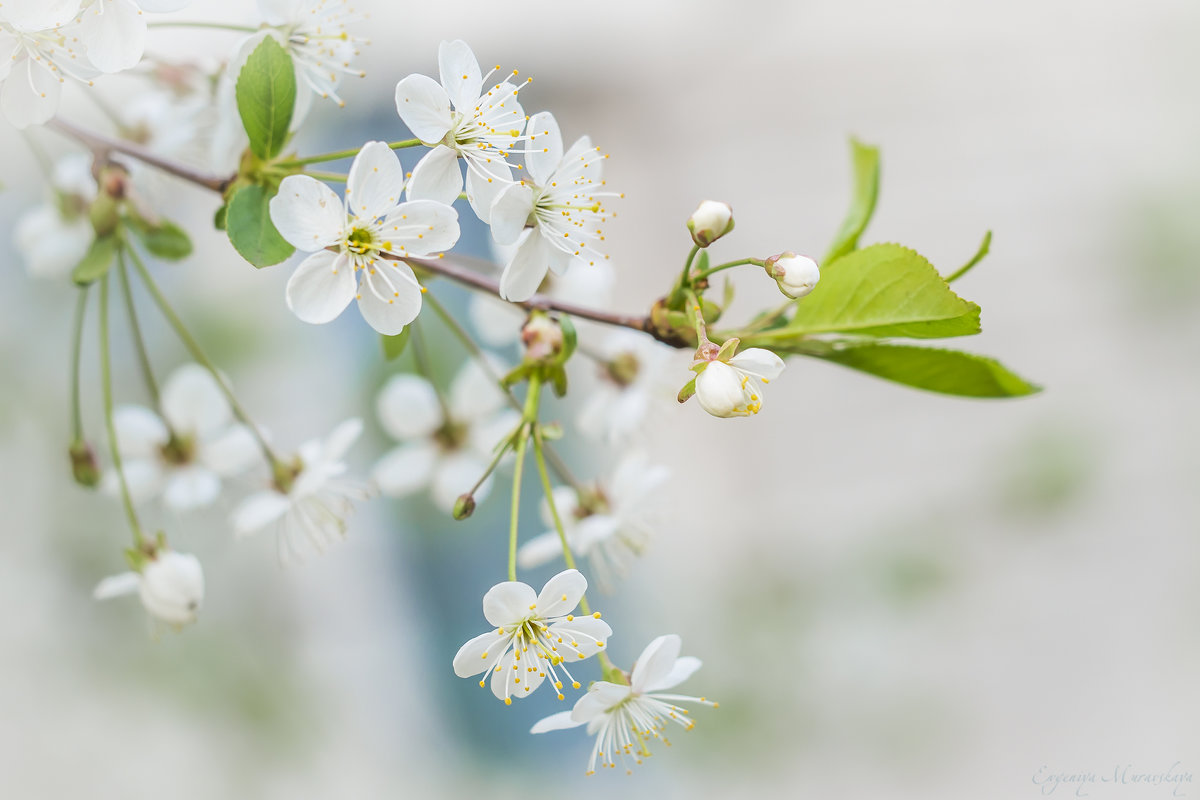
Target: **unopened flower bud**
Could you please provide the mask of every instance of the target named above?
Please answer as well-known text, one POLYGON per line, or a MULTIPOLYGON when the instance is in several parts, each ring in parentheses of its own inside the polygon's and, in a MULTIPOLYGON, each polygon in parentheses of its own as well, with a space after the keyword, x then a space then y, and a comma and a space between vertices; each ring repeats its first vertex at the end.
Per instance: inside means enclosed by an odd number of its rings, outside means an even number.
POLYGON ((702 202, 688 220, 687 225, 694 241, 698 247, 706 247, 734 229, 734 223, 731 206, 722 202, 707 200, 702 202))
POLYGON ((558 323, 542 312, 534 312, 521 330, 521 338, 526 350, 526 360, 531 361, 545 361, 553 358, 563 351, 564 338, 562 329, 558 323))
POLYGON ((205 589, 203 572, 199 560, 193 555, 162 548, 144 567, 140 577, 139 594, 142 604, 151 615, 172 625, 180 626, 194 622, 203 602, 205 589))
POLYGON ((94 488, 99 484, 101 476, 93 451, 86 442, 79 440, 71 445, 69 452, 71 462, 73 478, 79 485, 90 488, 94 488))
POLYGON ((458 497, 454 505, 452 513, 455 520, 464 520, 470 517, 473 513, 476 507, 476 502, 473 496, 469 493, 464 493, 458 497))
POLYGON ((766 259, 765 268, 768 274, 775 279, 781 291, 790 298, 797 299, 809 294, 815 287, 820 277, 819 267, 815 260, 809 257, 787 251, 766 259))

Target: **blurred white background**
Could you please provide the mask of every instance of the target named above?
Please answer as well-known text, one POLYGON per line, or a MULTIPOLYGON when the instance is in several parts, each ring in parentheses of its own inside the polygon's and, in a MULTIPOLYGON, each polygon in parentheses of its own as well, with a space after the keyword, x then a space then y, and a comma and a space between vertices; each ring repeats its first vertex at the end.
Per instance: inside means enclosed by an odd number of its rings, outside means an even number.
MULTIPOLYGON (((553 109, 568 140, 587 132, 608 153, 608 182, 627 195, 609 235, 621 309, 639 313, 668 287, 690 245, 682 222, 703 198, 732 203, 738 227, 717 254, 823 252, 849 200, 848 134, 883 148, 880 206, 864 241, 903 241, 947 273, 970 257, 985 229, 995 230, 992 255, 955 289, 984 307, 984 335, 951 344, 998 357, 1047 391, 1019 402, 970 401, 925 394, 817 362, 794 360, 754 420, 716 421, 691 404, 661 418, 645 445, 674 470, 655 542, 616 597, 602 598, 616 659, 629 663, 652 636, 675 631, 706 666, 684 688, 722 701, 633 776, 582 777, 589 741, 578 731, 530 739, 527 725, 557 708, 548 696, 506 709, 448 668, 458 644, 483 629, 478 597, 502 575, 503 500, 458 527, 438 519, 428 503, 374 502, 358 515, 345 545, 292 571, 278 568, 270 541, 233 542, 223 513, 162 522, 205 561, 209 601, 199 624, 180 635, 150 636, 137 603, 94 605, 92 585, 118 568, 126 536, 117 505, 73 487, 65 468, 70 288, 28 280, 12 247, 0 283, 0 487, 6 527, 0 551, 0 798, 506 796, 553 792, 671 797, 771 795, 860 798, 1018 798, 1044 795, 1033 776, 1050 772, 1199 771, 1200 619, 1200 426, 1195 413, 1200 357, 1199 5, 1194 2, 679 2, 398 4, 358 0, 371 11, 365 78, 347 83, 344 110, 320 104, 300 145, 303 153, 404 136, 391 99, 395 81, 411 72, 435 73, 438 41, 465 38, 482 59, 535 77, 521 96, 528 112, 553 109)), ((357 313, 323 329, 297 323, 282 301, 289 266, 257 272, 241 261, 218 232, 203 232, 189 261, 159 269, 173 296, 278 440, 293 445, 352 414, 367 415, 386 368, 357 313)), ((43 199, 40 177, 21 137, 0 128, 4 219, 43 199)), ((149 52, 223 59, 235 34, 159 31, 149 52)), ((143 312, 162 372, 186 357, 147 306, 143 312)), ((778 300, 771 282, 744 275, 733 316, 778 300)), ((244 20, 249 3, 197 1, 180 19, 244 20)), ((176 215, 204 224, 216 199, 182 187, 176 215)), ((1173 786, 1091 786, 1095 798, 1169 797, 1173 786)), ((103 127, 93 105, 75 91, 62 116, 103 127)), ((120 391, 137 400, 135 364, 125 357, 120 391)), ((112 76, 96 89, 119 98, 137 84, 112 76)), ((388 443, 372 435, 356 454, 362 467, 388 443)), ((52 134, 36 134, 55 153, 71 148, 52 134)), ((580 446, 577 464, 604 464, 580 446)))

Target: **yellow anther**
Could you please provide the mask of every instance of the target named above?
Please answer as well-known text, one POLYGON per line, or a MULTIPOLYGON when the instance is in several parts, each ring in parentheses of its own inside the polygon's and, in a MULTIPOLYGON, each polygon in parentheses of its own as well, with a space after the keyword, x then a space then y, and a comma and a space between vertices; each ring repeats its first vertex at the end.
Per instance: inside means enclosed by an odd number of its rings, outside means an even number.
POLYGON ((601 612, 595 612, 591 615, 596 619, 600 619, 601 617, 601 612))
POLYGON ((511 697, 506 697, 504 701, 506 705, 511 705, 512 701, 511 697))
POLYGON ((580 689, 581 685, 578 681, 574 681, 572 685, 574 689, 580 689))

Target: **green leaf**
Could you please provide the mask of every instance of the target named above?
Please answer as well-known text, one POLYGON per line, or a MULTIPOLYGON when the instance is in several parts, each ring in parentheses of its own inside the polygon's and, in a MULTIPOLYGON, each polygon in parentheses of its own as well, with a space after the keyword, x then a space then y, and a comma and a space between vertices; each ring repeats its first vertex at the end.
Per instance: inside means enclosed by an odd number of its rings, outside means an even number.
POLYGON ((992 233, 989 229, 986 233, 977 251, 974 255, 964 266, 945 278, 948 284, 962 277, 987 256, 990 251, 990 246, 992 238, 992 233))
POLYGON ((912 387, 945 394, 982 398, 1016 397, 1036 393, 1041 389, 1015 374, 993 359, 959 351, 904 345, 867 343, 833 350, 818 357, 912 387))
POLYGON ((87 285, 104 277, 109 271, 116 256, 119 241, 115 235, 109 235, 95 238, 89 249, 79 264, 74 268, 71 277, 76 284, 82 286, 87 285))
POLYGON ((878 148, 850 139, 854 172, 854 192, 850 206, 841 227, 823 261, 826 264, 857 249, 859 238, 867 226, 874 212, 879 189, 880 157, 878 148))
POLYGON ((251 54, 239 73, 235 88, 238 111, 249 138, 251 152, 263 161, 270 160, 280 153, 288 138, 297 92, 294 67, 290 55, 273 37, 267 35, 251 54))
POLYGON ((223 203, 214 214, 214 227, 219 230, 226 230, 226 220, 228 208, 227 204, 223 203))
POLYGON ((154 226, 139 216, 130 216, 130 227, 140 239, 148 252, 160 258, 168 260, 180 260, 192 254, 192 244, 186 232, 174 223, 164 220, 154 226))
POLYGON ((895 244, 880 244, 858 250, 823 267, 820 281, 815 289, 797 305, 796 312, 785 328, 765 334, 767 338, 780 339, 798 335, 838 332, 880 337, 935 338, 974 334, 980 331, 980 307, 957 296, 928 261, 916 252, 895 244))
POLYGON ((411 330, 411 327, 405 327, 402 332, 396 335, 381 335, 381 342, 385 359, 391 361, 399 357, 403 352, 408 342, 411 330))
POLYGON ((294 252, 294 247, 279 234, 270 219, 269 204, 271 197, 262 185, 250 185, 237 190, 229 202, 225 221, 227 233, 233 246, 250 264, 260 268, 282 262, 294 252))

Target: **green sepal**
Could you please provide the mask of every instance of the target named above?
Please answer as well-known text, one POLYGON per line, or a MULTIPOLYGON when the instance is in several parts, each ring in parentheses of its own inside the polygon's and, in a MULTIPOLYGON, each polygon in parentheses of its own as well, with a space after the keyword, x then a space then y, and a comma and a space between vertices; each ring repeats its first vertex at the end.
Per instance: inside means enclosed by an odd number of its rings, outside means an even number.
POLYGON ((826 264, 857 249, 859 239, 870 221, 876 205, 879 190, 880 156, 878 148, 864 144, 852 138, 850 142, 854 175, 854 191, 849 209, 837 234, 822 263, 826 264))
POLYGON ((294 252, 295 248, 280 235, 270 219, 269 202, 277 191, 277 186, 269 191, 262 185, 246 185, 236 191, 228 202, 226 218, 226 230, 231 242, 240 255, 257 268, 261 268, 282 262, 294 252))
POLYGON ((545 368, 544 376, 550 384, 556 396, 560 398, 564 397, 567 393, 568 385, 566 370, 561 366, 550 366, 545 368))
POLYGON ((226 220, 228 208, 228 203, 223 203, 214 214, 213 225, 218 230, 226 231, 226 220))
POLYGON ((504 376, 501 381, 501 387, 510 388, 527 379, 534 369, 541 366, 535 363, 522 363, 516 367, 504 376))
POLYGON ((407 326, 399 334, 393 335, 385 335, 381 334, 381 343, 384 356, 386 361, 392 361, 399 357, 405 349, 410 337, 411 327, 407 326))
POLYGON ((151 559, 149 555, 142 550, 133 548, 128 548, 123 551, 127 563, 133 572, 141 573, 147 564, 151 559))
POLYGON ((294 110, 297 90, 294 67, 291 56, 272 36, 266 36, 250 55, 238 75, 235 88, 238 111, 249 139, 250 150, 260 159, 269 161, 281 152, 289 137, 289 128, 294 110))
POLYGON ((565 365, 577 349, 577 331, 569 315, 565 314, 559 314, 556 320, 563 335, 563 341, 561 351, 550 361, 551 365, 558 366, 565 365))
POLYGON ((694 378, 690 380, 682 387, 677 396, 677 401, 682 404, 688 401, 696 392, 696 379, 694 378))
POLYGON ((562 439, 565 434, 563 426, 558 423, 549 423, 545 424, 539 424, 538 429, 540 437, 546 441, 556 441, 562 439))
POLYGON ((89 249, 80 262, 72 271, 71 278, 78 286, 86 286, 106 276, 111 268, 120 245, 120 240, 114 233, 106 236, 100 236, 94 239, 89 249))
POLYGON ((736 337, 731 337, 722 344, 715 360, 728 362, 736 353, 740 344, 740 340, 736 337))

